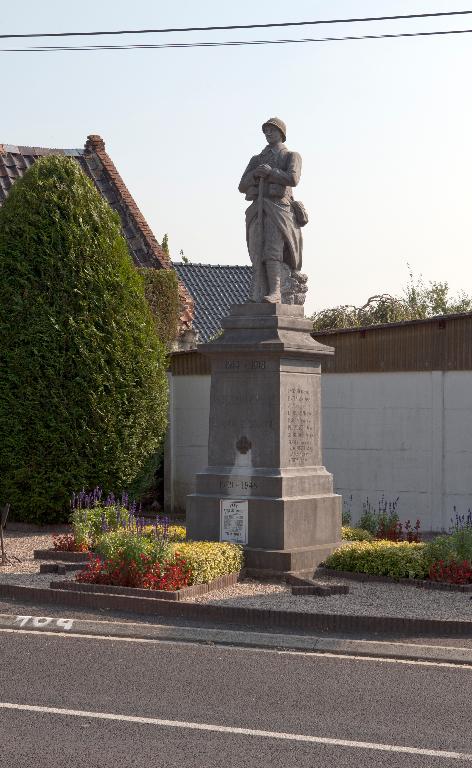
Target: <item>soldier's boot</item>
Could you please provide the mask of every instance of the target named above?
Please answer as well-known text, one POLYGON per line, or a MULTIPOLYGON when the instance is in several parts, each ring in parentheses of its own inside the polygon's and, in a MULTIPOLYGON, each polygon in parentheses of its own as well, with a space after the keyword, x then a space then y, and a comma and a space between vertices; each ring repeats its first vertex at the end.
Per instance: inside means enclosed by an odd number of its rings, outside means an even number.
POLYGON ((265 264, 269 289, 268 295, 264 296, 263 301, 269 303, 281 303, 281 294, 280 290, 281 276, 281 266, 280 262, 273 260, 268 260, 265 264))

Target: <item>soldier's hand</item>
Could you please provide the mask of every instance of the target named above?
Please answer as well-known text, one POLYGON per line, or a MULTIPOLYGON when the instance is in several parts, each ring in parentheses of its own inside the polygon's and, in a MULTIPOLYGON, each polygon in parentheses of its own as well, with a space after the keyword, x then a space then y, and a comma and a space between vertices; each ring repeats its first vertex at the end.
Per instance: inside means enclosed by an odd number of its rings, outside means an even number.
POLYGON ((255 177, 261 177, 266 178, 272 170, 271 166, 267 164, 264 164, 257 167, 256 168, 253 173, 255 177))

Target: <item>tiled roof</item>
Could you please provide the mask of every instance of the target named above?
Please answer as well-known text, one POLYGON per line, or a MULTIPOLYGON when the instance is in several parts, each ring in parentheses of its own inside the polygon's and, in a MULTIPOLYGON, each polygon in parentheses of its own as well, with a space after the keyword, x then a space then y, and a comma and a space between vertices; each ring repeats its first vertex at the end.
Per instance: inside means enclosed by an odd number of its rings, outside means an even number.
POLYGON ((193 327, 199 332, 199 342, 206 342, 221 329, 221 319, 228 314, 232 305, 245 303, 248 296, 251 277, 251 266, 196 264, 174 262, 173 265, 178 275, 193 298, 195 307, 193 327))
MULTIPOLYGON (((5 200, 9 191, 16 179, 22 176, 38 157, 50 155, 69 156, 75 158, 83 170, 92 180, 98 190, 111 206, 120 216, 123 234, 128 244, 133 259, 137 267, 149 267, 171 269, 172 264, 168 255, 163 251, 105 149, 104 140, 98 135, 89 135, 84 149, 53 149, 0 144, 0 206, 5 200)), ((179 279, 179 291, 181 302, 181 331, 190 328, 192 324, 193 302, 182 281, 179 279)))

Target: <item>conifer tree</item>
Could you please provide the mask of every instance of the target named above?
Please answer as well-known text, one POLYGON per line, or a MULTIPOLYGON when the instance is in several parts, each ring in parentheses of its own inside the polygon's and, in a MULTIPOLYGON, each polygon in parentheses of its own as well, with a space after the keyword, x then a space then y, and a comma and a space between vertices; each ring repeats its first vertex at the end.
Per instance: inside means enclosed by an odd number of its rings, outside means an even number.
POLYGON ((68 518, 68 502, 71 492, 100 485, 106 490, 119 491, 126 488, 139 473, 149 456, 157 451, 165 432, 167 407, 166 352, 158 338, 145 296, 143 279, 134 266, 121 233, 119 220, 74 159, 54 156, 39 159, 12 188, 0 214, 0 504, 9 502, 16 519, 39 523, 60 521, 68 518))

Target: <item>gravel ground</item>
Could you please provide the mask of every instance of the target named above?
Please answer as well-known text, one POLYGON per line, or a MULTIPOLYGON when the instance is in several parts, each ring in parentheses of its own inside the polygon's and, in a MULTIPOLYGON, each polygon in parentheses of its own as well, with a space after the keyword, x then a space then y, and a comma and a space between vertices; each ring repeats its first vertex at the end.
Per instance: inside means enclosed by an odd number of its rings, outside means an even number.
POLYGON ((4 531, 4 538, 5 552, 8 559, 6 564, 0 565, 0 583, 12 583, 27 586, 47 587, 52 579, 72 578, 70 575, 60 576, 53 574, 39 574, 40 561, 33 558, 33 550, 38 549, 46 549, 52 547, 53 537, 58 531, 50 531, 46 533, 40 533, 36 530, 21 530, 29 526, 19 526, 20 530, 10 530, 4 531))
POLYGON ((265 609, 338 614, 427 618, 444 620, 449 619, 472 620, 472 600, 470 595, 462 593, 430 591, 395 584, 367 583, 359 583, 349 580, 336 579, 337 583, 347 584, 350 589, 349 594, 324 597, 312 596, 293 596, 289 587, 284 584, 246 581, 216 592, 194 598, 190 602, 207 603, 220 605, 261 608, 265 609))
MULTIPOLYGON (((289 586, 276 582, 259 582, 248 579, 231 587, 188 600, 188 602, 306 612, 334 613, 354 615, 386 616, 472 620, 472 600, 469 594, 423 590, 395 584, 359 583, 350 580, 336 579, 336 583, 343 583, 349 586, 349 594, 325 597, 311 596, 293 596, 289 586)), ((75 574, 70 573, 63 576, 39 573, 39 561, 33 559, 33 550, 52 546, 52 532, 47 533, 16 531, 6 531, 5 536, 5 550, 10 560, 6 566, 0 566, 0 582, 19 584, 25 586, 47 587, 52 580, 73 579, 75 574)), ((318 581, 330 581, 329 577, 323 576, 318 581)))
POLYGON ((8 574, 22 574, 33 573, 39 571, 39 561, 33 559, 33 550, 38 549, 46 549, 52 547, 53 533, 45 533, 18 531, 11 531, 7 529, 4 533, 4 537, 5 553, 7 557, 7 564, 0 565, 0 580, 5 580, 1 577, 8 574))

